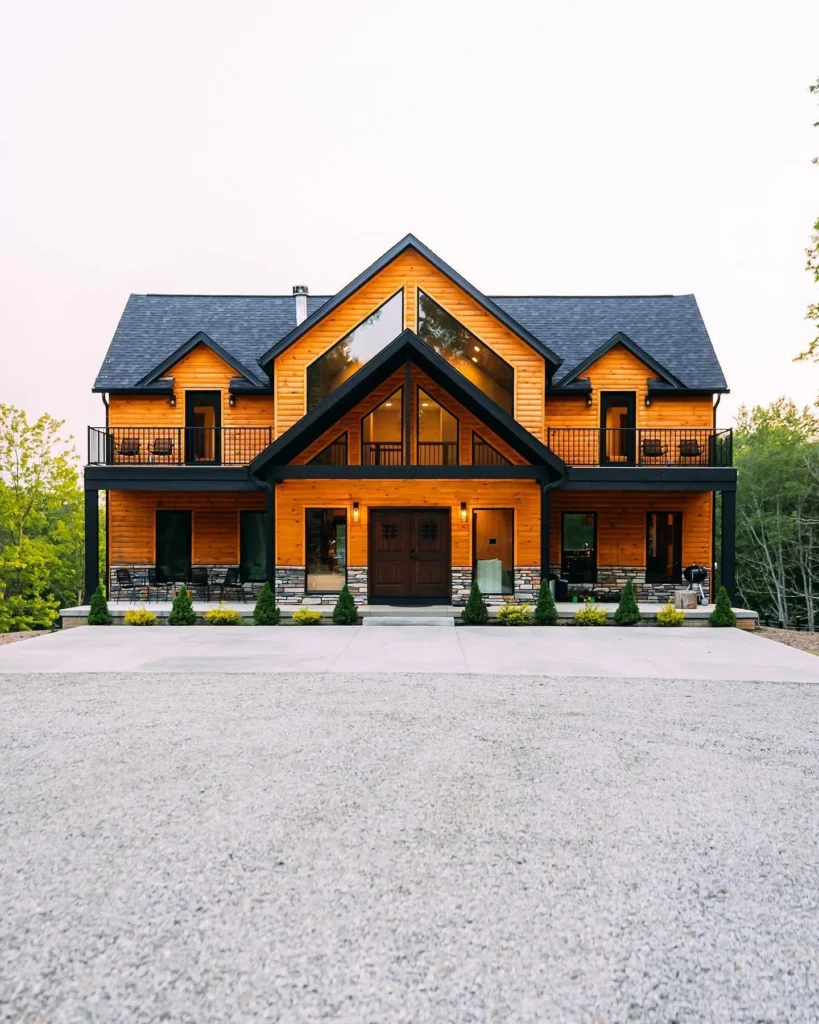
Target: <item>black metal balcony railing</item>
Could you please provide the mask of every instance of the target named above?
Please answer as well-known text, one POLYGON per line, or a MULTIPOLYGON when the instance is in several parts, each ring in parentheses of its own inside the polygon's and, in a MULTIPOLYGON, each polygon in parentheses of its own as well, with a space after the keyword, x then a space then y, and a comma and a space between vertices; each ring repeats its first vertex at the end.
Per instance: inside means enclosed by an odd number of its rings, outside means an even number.
POLYGON ((732 465, 732 429, 703 428, 548 428, 547 433, 547 446, 568 465, 605 466, 695 466, 728 467, 732 465))
POLYGON ((472 448, 472 464, 476 466, 497 466, 510 465, 509 461, 498 451, 493 446, 482 440, 474 440, 472 448))
POLYGON ((88 428, 88 464, 93 465, 173 465, 196 464, 236 466, 247 465, 272 442, 272 427, 224 427, 220 428, 198 427, 130 427, 88 428))
POLYGON ((362 442, 362 465, 373 466, 395 466, 403 464, 403 446, 401 442, 362 442))
POLYGON ((417 465, 443 466, 458 465, 458 447, 457 442, 418 442, 417 457, 417 465))

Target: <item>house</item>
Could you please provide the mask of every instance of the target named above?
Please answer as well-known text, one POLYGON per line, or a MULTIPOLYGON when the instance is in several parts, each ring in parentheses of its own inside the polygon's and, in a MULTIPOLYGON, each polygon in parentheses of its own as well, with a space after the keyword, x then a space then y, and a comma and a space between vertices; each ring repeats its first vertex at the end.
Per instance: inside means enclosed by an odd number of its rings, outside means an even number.
POLYGON ((534 598, 542 578, 554 573, 579 590, 618 591, 629 578, 643 600, 664 600, 681 583, 683 566, 697 561, 713 573, 718 525, 721 538, 720 579, 734 596, 735 476, 730 429, 716 429, 716 407, 727 386, 694 296, 486 296, 410 234, 333 296, 312 296, 301 286, 290 296, 130 295, 94 386, 105 404, 105 426, 90 428, 86 488, 86 591, 98 585, 98 490, 106 491, 108 586, 193 582, 203 588, 215 575, 246 588, 274 582, 280 605, 331 605, 346 580, 358 602, 464 602, 474 577, 490 601, 534 598))

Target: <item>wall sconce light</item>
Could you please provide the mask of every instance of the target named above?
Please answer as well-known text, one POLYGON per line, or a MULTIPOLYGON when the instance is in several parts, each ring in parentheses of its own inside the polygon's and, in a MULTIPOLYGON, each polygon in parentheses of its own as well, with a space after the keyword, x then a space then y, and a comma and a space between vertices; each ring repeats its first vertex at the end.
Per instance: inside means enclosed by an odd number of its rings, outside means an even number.
POLYGON ((651 403, 651 399, 649 394, 647 393, 645 397, 645 405, 646 407, 650 407, 651 403))
POLYGON ((460 502, 460 521, 464 523, 467 521, 467 502, 460 502))
POLYGON ((176 398, 175 394, 172 393, 169 397, 169 406, 173 408, 174 407, 176 406, 176 398))
POLYGON ((357 502, 353 502, 352 511, 352 518, 354 523, 358 523, 360 518, 360 509, 359 502, 355 501, 357 502))
POLYGON ((229 407, 232 408, 235 406, 236 399, 235 395, 231 393, 229 396, 229 407))
POLYGON ((586 398, 586 406, 591 407, 593 403, 593 398, 591 390, 587 395, 586 398))

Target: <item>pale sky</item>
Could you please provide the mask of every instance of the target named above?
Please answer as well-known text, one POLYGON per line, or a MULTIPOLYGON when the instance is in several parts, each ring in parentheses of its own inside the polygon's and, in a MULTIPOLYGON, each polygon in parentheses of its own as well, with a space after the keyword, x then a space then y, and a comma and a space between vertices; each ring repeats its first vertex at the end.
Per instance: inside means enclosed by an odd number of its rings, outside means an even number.
POLYGON ((806 88, 819 76, 819 4, 814 0, 758 0, 467 2, 211 2, 83 0, 29 4, 2 0, 0 59, 0 401, 65 418, 84 450, 86 425, 104 423, 102 401, 89 392, 129 292, 289 294, 294 283, 306 283, 314 294, 335 292, 407 232, 412 232, 487 294, 630 294, 694 292, 732 390, 721 404, 719 424, 728 426, 739 403, 765 403, 784 393, 806 404, 819 393, 819 366, 790 362, 812 337, 804 308, 818 297, 803 264, 812 224, 819 215, 818 107, 806 88))

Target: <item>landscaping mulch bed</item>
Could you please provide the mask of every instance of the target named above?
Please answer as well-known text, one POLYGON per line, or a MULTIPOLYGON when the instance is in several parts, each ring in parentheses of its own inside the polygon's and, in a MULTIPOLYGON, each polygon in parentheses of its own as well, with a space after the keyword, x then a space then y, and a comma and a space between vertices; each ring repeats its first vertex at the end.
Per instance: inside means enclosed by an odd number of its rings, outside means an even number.
POLYGON ((54 630, 39 630, 37 631, 17 632, 0 634, 0 646, 13 643, 20 640, 46 635, 54 630))
POLYGON ((808 632, 763 626, 756 629, 755 634, 819 656, 819 632, 808 632))

